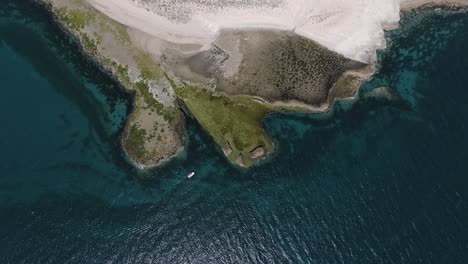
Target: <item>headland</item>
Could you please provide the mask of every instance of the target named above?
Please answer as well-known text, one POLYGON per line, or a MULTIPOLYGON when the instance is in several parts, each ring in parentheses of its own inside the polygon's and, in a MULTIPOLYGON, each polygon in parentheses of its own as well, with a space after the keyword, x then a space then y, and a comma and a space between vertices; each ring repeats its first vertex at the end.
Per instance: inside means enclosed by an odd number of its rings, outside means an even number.
POLYGON ((342 6, 335 0, 315 8, 308 2, 280 0, 267 2, 268 6, 253 0, 244 5, 230 3, 227 7, 180 0, 163 5, 158 0, 150 1, 119 0, 113 1, 89 0, 45 0, 59 23, 79 40, 84 50, 121 82, 126 89, 134 95, 134 110, 128 119, 122 138, 122 145, 131 161, 141 168, 156 166, 183 150, 185 135, 185 115, 192 115, 210 135, 230 161, 242 167, 250 167, 273 152, 276 146, 262 127, 262 119, 270 113, 281 111, 310 112, 325 112, 337 99, 354 97, 360 87, 376 70, 376 50, 385 47, 384 29, 397 27, 400 9, 407 10, 430 5, 451 7, 468 5, 468 0, 439 1, 409 0, 397 0, 384 3, 369 0, 355 5, 349 0, 342 6))

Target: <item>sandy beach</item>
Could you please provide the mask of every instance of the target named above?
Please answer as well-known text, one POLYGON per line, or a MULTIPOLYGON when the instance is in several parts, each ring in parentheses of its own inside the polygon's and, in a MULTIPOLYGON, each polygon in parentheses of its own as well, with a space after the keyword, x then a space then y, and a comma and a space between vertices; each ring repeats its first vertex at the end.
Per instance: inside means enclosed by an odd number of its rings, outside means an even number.
POLYGON ((181 1, 172 1, 165 6, 165 12, 161 11, 160 1, 147 1, 143 3, 127 0, 108 1, 104 0, 86 0, 93 6, 110 17, 123 24, 142 31, 157 38, 180 44, 196 44, 205 47, 213 42, 221 30, 232 29, 265 29, 288 30, 310 39, 348 58, 365 63, 369 63, 376 48, 384 48, 385 43, 382 25, 396 23, 399 19, 399 0, 388 1, 368 0, 355 1, 351 0, 344 1, 338 0, 325 1, 321 0, 314 1, 288 0, 267 1, 249 0, 237 5, 226 4, 226 6, 212 5, 191 0, 181 1))
POLYGON ((307 1, 303 0, 277 0, 273 1, 259 0, 249 0, 236 4, 230 2, 223 4, 190 0, 179 0, 168 2, 157 0, 149 1, 127 0, 86 0, 97 9, 128 27, 137 29, 159 39, 177 44, 189 44, 198 46, 197 51, 205 50, 214 42, 220 31, 238 29, 269 29, 293 31, 299 35, 310 39, 350 59, 365 63, 371 63, 377 49, 385 48, 384 30, 398 23, 400 11, 414 8, 428 3, 445 4, 468 4, 468 0, 392 0, 388 1, 372 0, 326 0, 307 1))
MULTIPOLYGON (((138 96, 134 105, 139 109, 129 117, 123 142, 124 147, 139 168, 155 165, 179 152, 183 143, 183 136, 178 125, 183 119, 176 105, 174 88, 168 79, 178 82, 178 97, 185 95, 185 99, 196 113, 197 117, 221 147, 234 138, 238 141, 246 139, 236 129, 230 134, 220 129, 223 119, 244 120, 246 125, 243 129, 258 136, 258 141, 249 140, 239 145, 229 159, 237 162, 238 155, 243 155, 243 163, 253 164, 259 154, 252 151, 261 145, 265 150, 265 155, 271 151, 271 142, 261 129, 259 119, 251 119, 272 111, 326 111, 337 99, 354 97, 361 84, 374 72, 376 50, 386 48, 384 30, 397 27, 400 17, 400 6, 404 10, 430 3, 441 4, 466 4, 468 0, 449 1, 397 0, 388 1, 372 0, 317 0, 313 1, 291 0, 255 0, 218 2, 191 0, 174 0, 169 2, 160 0, 117 0, 113 1, 97 0, 82 0, 91 5, 71 0, 52 0, 60 7, 72 8, 75 14, 95 12, 85 27, 75 27, 75 35, 96 38, 91 48, 93 54, 104 57, 100 61, 109 66, 138 96), (203 87, 209 94, 190 91, 187 87, 203 87), (214 95, 224 95, 223 99, 206 100, 214 95), (224 106, 231 105, 220 114, 219 110, 222 100, 224 106), (238 104, 249 110, 249 115, 244 111, 239 111, 238 104), (213 127, 214 116, 218 118, 213 127)), ((67 11, 61 18, 75 26, 73 16, 67 11)))

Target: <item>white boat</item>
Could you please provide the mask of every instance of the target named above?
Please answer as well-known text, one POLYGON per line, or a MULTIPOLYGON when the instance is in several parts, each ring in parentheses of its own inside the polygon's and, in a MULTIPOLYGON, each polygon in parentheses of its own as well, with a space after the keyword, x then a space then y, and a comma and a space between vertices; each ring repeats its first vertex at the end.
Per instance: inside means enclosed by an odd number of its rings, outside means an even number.
POLYGON ((195 172, 192 172, 186 176, 188 177, 186 178, 191 179, 195 174, 195 172))

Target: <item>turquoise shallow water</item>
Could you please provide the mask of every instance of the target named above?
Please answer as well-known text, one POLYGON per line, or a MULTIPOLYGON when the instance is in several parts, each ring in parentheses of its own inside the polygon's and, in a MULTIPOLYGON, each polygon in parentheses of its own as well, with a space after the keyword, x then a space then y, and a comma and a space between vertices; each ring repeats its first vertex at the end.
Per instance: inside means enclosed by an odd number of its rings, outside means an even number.
POLYGON ((247 171, 238 170, 228 163, 210 139, 193 120, 188 120, 187 152, 163 167, 144 173, 135 171, 120 150, 119 137, 125 118, 131 107, 129 96, 94 64, 79 53, 78 46, 58 29, 44 10, 29 1, 3 0, 0 5, 0 111, 2 118, 0 133, 0 263, 466 263, 468 259, 468 89, 468 17, 466 13, 428 12, 404 15, 402 28, 389 34, 389 48, 380 54, 381 68, 378 74, 363 87, 359 100, 340 102, 331 113, 317 115, 275 114, 265 119, 265 126, 279 147, 275 156, 260 166, 247 171), (390 87, 395 99, 391 101, 370 97, 375 88, 383 85, 390 87), (190 182, 184 176, 193 169, 198 173, 190 182))

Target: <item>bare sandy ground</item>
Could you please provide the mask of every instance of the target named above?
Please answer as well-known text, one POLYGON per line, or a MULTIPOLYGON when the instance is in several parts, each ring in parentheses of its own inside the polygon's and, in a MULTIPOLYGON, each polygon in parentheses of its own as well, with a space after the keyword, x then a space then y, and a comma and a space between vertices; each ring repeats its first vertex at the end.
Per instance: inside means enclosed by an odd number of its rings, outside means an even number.
POLYGON ((168 41, 181 44, 197 44, 207 48, 214 41, 221 30, 240 29, 268 29, 292 31, 302 36, 310 39, 348 58, 362 62, 369 62, 375 49, 384 47, 384 36, 382 25, 397 22, 399 18, 399 0, 255 0, 233 1, 213 1, 179 0, 168 1, 154 0, 150 1, 126 0, 86 0, 103 13, 123 24, 168 41))
MULTIPOLYGON (((429 3, 468 4, 468 0, 259 0, 225 1, 175 0, 170 1, 156 0, 85 0, 97 9, 117 21, 127 26, 138 30, 158 39, 178 45, 186 45, 194 51, 202 51, 208 49, 222 30, 266 29, 292 31, 348 58, 359 62, 372 63, 377 49, 385 48, 384 29, 388 29, 397 24, 399 20, 400 10, 410 9, 429 3)), ((152 49, 163 43, 152 43, 152 49)))
MULTIPOLYGON (((298 34, 294 31, 251 28, 221 30, 211 44, 200 51, 200 45, 173 43, 153 36, 140 30, 130 29, 131 40, 138 46, 152 53, 156 59, 161 59, 162 54, 166 54, 162 63, 173 74, 183 80, 213 86, 213 90, 218 94, 227 96, 250 95, 278 105, 287 105, 300 108, 312 109, 316 111, 326 110, 336 98, 345 97, 353 97, 358 88, 374 71, 375 58, 373 54, 367 68, 363 65, 352 65, 353 60, 343 60, 338 53, 327 50, 326 45, 323 49, 309 48, 320 44, 298 34), (347 83, 353 87, 346 90, 334 88, 339 80, 346 76, 354 76, 353 81, 347 83)), ((401 0, 401 7, 403 11, 432 3, 436 4, 461 5, 468 5, 468 0, 401 0)), ((398 27, 398 23, 380 25, 385 31, 398 27)), ((384 43, 375 47, 384 47, 384 43)))
MULTIPOLYGON (((375 50, 386 46, 383 30, 398 25, 400 10, 406 10, 429 4, 468 5, 468 0, 243 0, 233 5, 237 1, 230 1, 228 6, 218 5, 223 1, 175 0, 169 1, 168 12, 159 13, 152 9, 152 2, 157 7, 161 0, 144 1, 151 5, 134 5, 140 0, 85 0, 107 16, 99 14, 94 21, 79 32, 92 37, 95 33, 103 38, 95 56, 110 67, 112 72, 118 72, 117 65, 128 65, 129 88, 139 80, 140 66, 135 56, 142 54, 152 58, 147 62, 154 67, 163 66, 165 73, 177 75, 183 81, 212 85, 213 91, 227 96, 248 95, 259 101, 298 111, 326 111, 336 98, 352 97, 365 79, 373 73, 375 50), (126 26, 121 30, 116 30, 123 25, 110 21, 108 16, 126 26), (261 5, 266 1, 269 5, 261 5)), ((153 158, 144 162, 134 161, 141 168, 158 164, 179 152, 183 147, 183 122, 169 124, 160 116, 146 110, 144 103, 127 124, 126 133, 133 123, 150 135, 144 145, 153 158)), ((158 102, 170 106, 175 97, 173 92, 165 94, 164 90, 171 90, 169 83, 158 79, 149 82, 149 91, 158 102)), ((55 4, 85 11, 95 10, 76 0, 48 0, 55 4)), ((263 156, 263 149, 252 152, 253 157, 263 156)), ((236 163, 242 165, 242 160, 236 163)))

